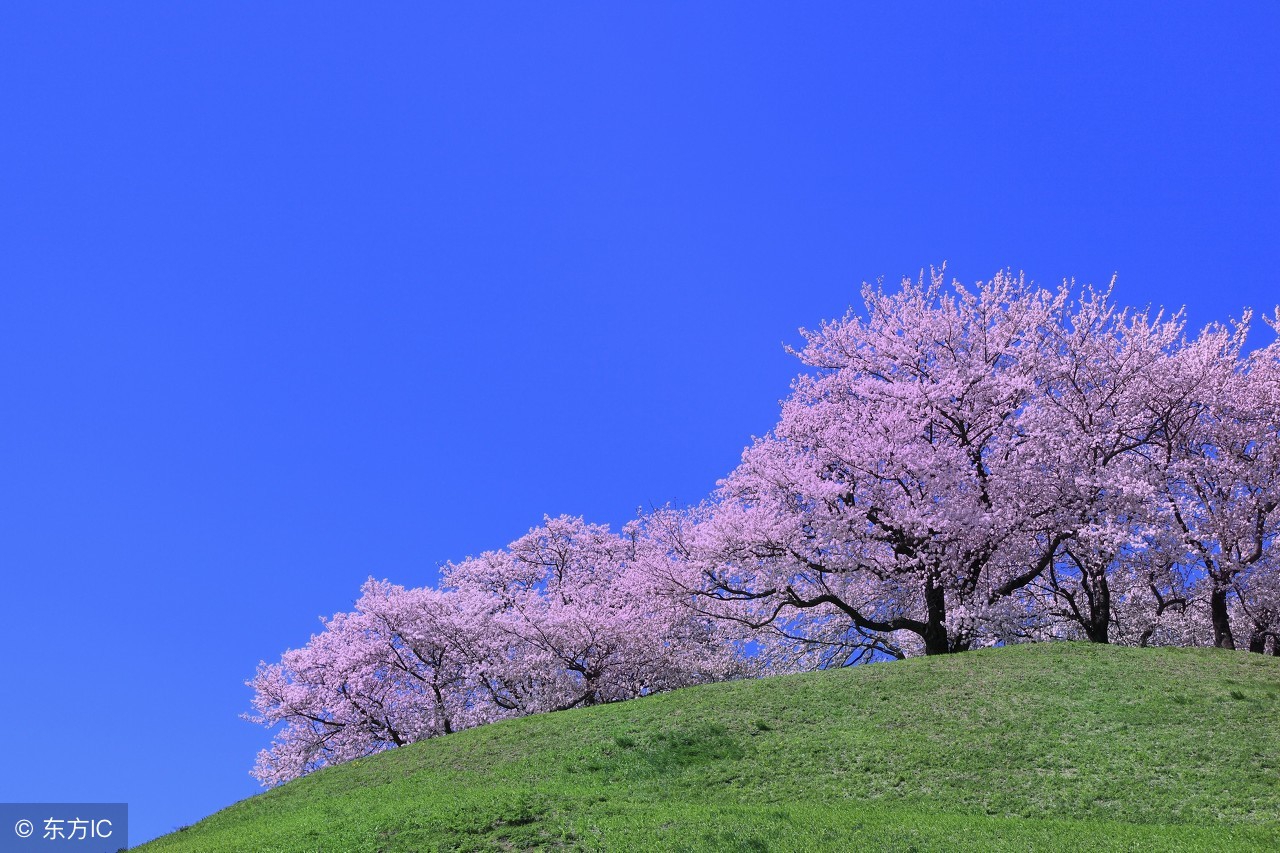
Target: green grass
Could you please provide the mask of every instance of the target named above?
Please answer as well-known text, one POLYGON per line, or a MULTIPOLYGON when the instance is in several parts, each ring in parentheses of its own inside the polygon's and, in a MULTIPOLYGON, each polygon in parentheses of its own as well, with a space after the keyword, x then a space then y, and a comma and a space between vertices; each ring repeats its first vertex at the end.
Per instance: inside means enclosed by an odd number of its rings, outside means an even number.
POLYGON ((574 850, 802 851, 817 850, 1280 850, 1280 659, 1208 649, 1136 649, 1063 643, 1023 646, 802 675, 704 686, 625 703, 539 716, 473 729, 328 769, 256 796, 141 848, 148 851, 391 851, 567 849, 574 850))

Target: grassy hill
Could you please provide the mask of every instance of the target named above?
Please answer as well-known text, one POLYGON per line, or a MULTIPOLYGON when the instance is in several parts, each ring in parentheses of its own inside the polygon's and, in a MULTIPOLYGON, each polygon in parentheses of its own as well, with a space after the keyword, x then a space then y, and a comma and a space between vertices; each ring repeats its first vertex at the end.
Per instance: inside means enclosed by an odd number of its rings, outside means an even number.
POLYGON ((363 851, 575 849, 639 850, 1077 850, 1280 849, 1280 659, 1208 649, 1136 649, 1063 643, 1023 646, 802 675, 696 687, 631 702, 527 718, 474 729, 324 770, 240 803, 143 847, 147 851, 363 851))

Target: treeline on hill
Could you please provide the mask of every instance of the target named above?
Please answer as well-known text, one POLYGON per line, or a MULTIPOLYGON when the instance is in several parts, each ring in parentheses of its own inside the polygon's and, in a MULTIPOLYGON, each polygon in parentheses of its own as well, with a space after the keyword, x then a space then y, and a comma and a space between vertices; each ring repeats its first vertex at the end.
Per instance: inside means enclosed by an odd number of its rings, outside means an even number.
MULTIPOLYGON (((1118 307, 1107 291, 1043 290, 1005 273, 969 289, 935 274, 892 291, 864 286, 865 310, 803 333, 806 344, 795 353, 808 370, 796 379, 775 430, 745 450, 741 463, 700 506, 649 512, 618 533, 574 518, 549 519, 504 549, 446 566, 440 588, 410 589, 370 579, 354 612, 335 615, 305 646, 258 668, 251 720, 280 728, 253 772, 265 784, 277 784, 328 764, 503 718, 624 699, 692 684, 760 674, 841 666, 880 658, 957 652, 995 644, 1064 639, 1135 645, 1211 645, 1280 654, 1280 342, 1247 352, 1248 316, 1186 336, 1184 318, 1118 307)), ((1280 332, 1280 308, 1265 322, 1280 332)))

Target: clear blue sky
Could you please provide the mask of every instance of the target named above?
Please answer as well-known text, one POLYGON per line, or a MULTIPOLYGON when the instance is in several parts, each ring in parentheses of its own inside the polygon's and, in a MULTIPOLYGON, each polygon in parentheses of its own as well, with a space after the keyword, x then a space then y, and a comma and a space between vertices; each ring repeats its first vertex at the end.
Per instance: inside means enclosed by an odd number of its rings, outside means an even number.
POLYGON ((782 350, 798 328, 843 313, 863 280, 896 279, 939 262, 968 282, 1009 266, 1045 283, 1118 280, 1122 301, 1187 306, 1196 324, 1280 302, 1280 4, 1266 3, 874 4, 468 4, 131 4, 10 2, 0 4, 0 568, 7 605, 0 626, 0 801, 128 800, 135 843, 187 823, 258 791, 247 772, 269 733, 242 720, 256 663, 306 642, 320 615, 349 608, 367 575, 418 586, 435 582, 438 563, 507 543, 550 512, 619 524, 643 505, 698 501, 733 465, 750 436, 769 430, 797 365, 782 350))

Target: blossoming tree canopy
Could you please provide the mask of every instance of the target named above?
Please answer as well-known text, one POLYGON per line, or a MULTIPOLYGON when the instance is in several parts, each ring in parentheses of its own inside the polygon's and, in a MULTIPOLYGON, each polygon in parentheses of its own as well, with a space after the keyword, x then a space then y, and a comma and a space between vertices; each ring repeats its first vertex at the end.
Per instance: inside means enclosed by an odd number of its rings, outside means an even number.
POLYGON ((253 721, 281 728, 271 748, 260 753, 254 775, 266 784, 276 784, 323 766, 502 718, 613 701, 726 677, 738 666, 737 655, 716 623, 662 594, 645 573, 631 568, 637 554, 637 539, 573 517, 547 520, 507 548, 446 566, 442 589, 412 589, 369 579, 353 612, 335 615, 303 648, 287 652, 278 664, 262 664, 249 685, 255 689, 253 721))
POLYGON ((864 287, 865 313, 822 325, 797 354, 812 371, 797 378, 775 430, 752 445, 706 507, 688 557, 687 588, 701 596, 703 609, 760 628, 771 626, 795 643, 897 654, 958 652, 976 644, 1074 636, 1106 643, 1116 627, 1144 642, 1152 637, 1164 609, 1196 599, 1207 603, 1217 645, 1231 646, 1225 602, 1232 584, 1273 549, 1277 524, 1276 345, 1242 356, 1248 318, 1233 327, 1212 326, 1188 342, 1181 318, 1115 308, 1108 292, 1087 291, 1073 303, 1067 285, 1051 293, 1004 274, 970 289, 932 276, 892 292, 864 287))
POLYGON ((1030 535, 1052 510, 1044 491, 1025 488, 1038 460, 1027 443, 1025 423, 1049 354, 1047 339, 1063 312, 1067 294, 1031 290, 1019 279, 1001 276, 975 290, 945 293, 939 280, 905 284, 897 294, 866 287, 867 318, 851 314, 806 336, 800 359, 818 372, 797 378, 776 429, 745 452, 741 466, 722 483, 708 519, 703 551, 710 594, 725 600, 748 602, 759 624, 794 610, 837 611, 875 643, 892 650, 937 653, 968 648, 987 607, 1032 580, 1026 570, 1047 562, 1056 544, 1030 535))

